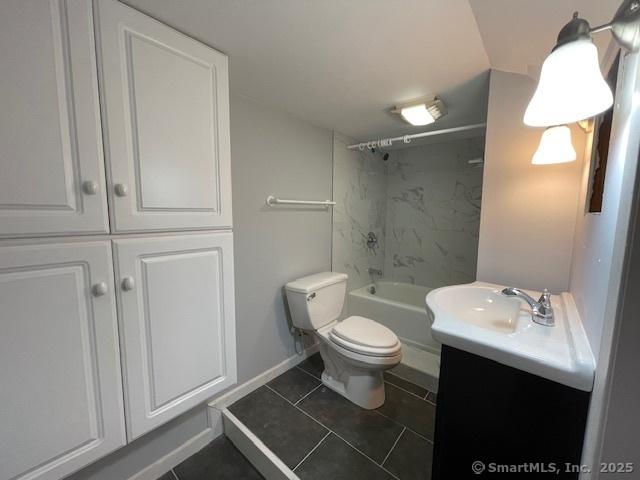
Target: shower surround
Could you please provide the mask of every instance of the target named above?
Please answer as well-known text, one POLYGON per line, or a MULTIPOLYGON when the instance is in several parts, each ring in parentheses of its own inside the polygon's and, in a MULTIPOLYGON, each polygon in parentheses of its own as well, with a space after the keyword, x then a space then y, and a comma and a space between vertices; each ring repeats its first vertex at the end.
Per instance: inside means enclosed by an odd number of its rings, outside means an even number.
POLYGON ((442 286, 475 281, 479 230, 483 168, 469 166, 468 160, 484 157, 484 137, 478 137, 452 140, 448 142, 411 147, 391 151, 387 162, 383 161, 381 154, 347 150, 346 146, 356 141, 336 133, 334 137, 334 198, 337 202, 334 212, 333 247, 333 269, 350 275, 349 291, 375 281, 367 272, 367 267, 382 268, 386 279, 436 288, 442 286), (371 230, 378 237, 378 248, 369 249, 365 239, 371 230))

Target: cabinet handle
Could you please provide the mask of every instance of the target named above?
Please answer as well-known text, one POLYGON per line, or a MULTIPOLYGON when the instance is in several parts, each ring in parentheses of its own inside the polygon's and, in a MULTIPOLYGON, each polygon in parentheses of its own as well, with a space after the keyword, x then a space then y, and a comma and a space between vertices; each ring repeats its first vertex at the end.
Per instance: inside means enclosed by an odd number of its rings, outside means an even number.
POLYGON ((100 282, 95 284, 92 286, 92 293, 94 297, 99 297, 105 295, 108 291, 108 285, 104 282, 100 282))
POLYGON ((130 291, 134 289, 135 285, 135 281, 133 277, 129 276, 125 277, 124 277, 121 283, 121 286, 124 291, 130 291))
POLYGON ((98 183, 95 181, 87 180, 82 183, 82 189, 85 194, 90 195, 94 195, 97 193, 98 189, 98 183))
POLYGON ((114 185, 114 190, 115 194, 119 197, 123 197, 127 195, 128 191, 128 189, 126 185, 122 183, 118 183, 114 185))

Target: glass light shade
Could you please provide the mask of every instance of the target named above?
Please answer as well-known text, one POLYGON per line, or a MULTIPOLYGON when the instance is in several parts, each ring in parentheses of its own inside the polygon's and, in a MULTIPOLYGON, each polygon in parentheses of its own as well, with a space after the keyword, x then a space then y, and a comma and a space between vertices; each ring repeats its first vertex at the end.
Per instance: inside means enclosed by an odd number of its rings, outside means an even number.
POLYGON ((542 67, 539 83, 524 115, 524 123, 529 126, 538 127, 567 124, 590 118, 608 109, 613 103, 613 95, 600 70, 597 49, 590 39, 579 39, 560 46, 548 56, 542 67))
POLYGON ((532 164, 538 165, 564 163, 575 161, 577 156, 571 140, 571 131, 569 127, 564 125, 547 128, 542 135, 539 146, 532 159, 532 164))
POLYGON ((427 125, 435 122, 435 118, 427 108, 426 104, 421 104, 413 106, 401 108, 400 113, 403 118, 412 125, 417 126, 427 125))

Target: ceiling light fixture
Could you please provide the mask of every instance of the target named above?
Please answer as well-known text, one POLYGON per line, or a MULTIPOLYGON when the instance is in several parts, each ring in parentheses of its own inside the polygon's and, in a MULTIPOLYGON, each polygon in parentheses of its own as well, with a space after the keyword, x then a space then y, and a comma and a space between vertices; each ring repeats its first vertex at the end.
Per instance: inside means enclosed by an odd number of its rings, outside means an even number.
POLYGON ((614 37, 620 45, 630 51, 637 51, 640 46, 640 0, 625 0, 610 23, 592 28, 586 20, 578 17, 578 13, 562 28, 558 36, 556 45, 543 64, 538 86, 524 114, 524 124, 535 127, 544 127, 577 122, 594 116, 608 109, 613 103, 613 95, 600 70, 597 50, 591 39, 591 34, 607 30, 611 30, 614 37))
POLYGON ((571 137, 571 131, 569 127, 565 125, 560 125, 547 128, 542 135, 538 148, 532 158, 532 164, 537 165, 542 165, 564 163, 575 161, 577 157, 576 152, 572 144, 571 137))
POLYGON ((408 123, 414 126, 422 126, 434 123, 437 120, 447 113, 446 105, 439 99, 434 97, 426 101, 416 101, 395 107, 391 112, 399 115, 408 123))

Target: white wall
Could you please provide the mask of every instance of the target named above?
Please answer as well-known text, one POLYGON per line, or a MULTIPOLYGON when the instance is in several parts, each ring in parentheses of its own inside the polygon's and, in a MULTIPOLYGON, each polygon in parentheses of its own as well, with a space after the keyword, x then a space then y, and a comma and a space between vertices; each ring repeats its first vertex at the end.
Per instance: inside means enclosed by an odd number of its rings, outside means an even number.
MULTIPOLYGON (((640 57, 637 53, 623 57, 622 70, 619 74, 604 192, 602 213, 598 215, 584 214, 583 206, 579 211, 576 232, 570 290, 575 299, 596 359, 596 372, 583 453, 583 462, 595 465, 600 461, 607 411, 620 404, 614 401, 609 405, 612 383, 611 366, 616 354, 616 343, 620 333, 620 321, 616 321, 619 305, 619 298, 626 244, 629 230, 629 222, 638 162, 638 147, 640 139, 640 57)), ((618 383, 617 395, 624 395, 625 386, 618 383)), ((637 364, 631 366, 627 364, 624 368, 632 369, 637 379, 637 364)), ((586 190, 587 174, 585 170, 581 187, 586 190)), ((624 378, 625 370, 618 370, 618 381, 624 378)), ((589 478, 598 478, 597 468, 596 473, 589 478)), ((629 295, 637 295, 637 291, 629 295)), ((633 414, 638 415, 637 409, 633 414)))
POLYGON ((579 161, 566 164, 536 166, 531 164, 531 158, 539 143, 542 129, 527 128, 523 123, 522 117, 537 83, 528 76, 494 70, 491 74, 486 139, 478 263, 478 280, 539 290, 547 287, 553 292, 568 291, 576 214, 581 182, 584 135, 578 127, 572 129, 574 146, 577 152, 579 161))
MULTIPOLYGON (((639 198, 636 194, 635 216, 632 248, 626 267, 627 275, 623 280, 624 284, 619 328, 611 350, 616 352, 611 365, 611 389, 608 406, 608 411, 603 429, 603 447, 600 462, 632 462, 637 470, 640 465, 640 448, 638 448, 637 437, 640 430, 640 376, 637 369, 640 364, 640 323, 637 318, 640 307, 640 238, 639 198)), ((618 476, 624 479, 624 474, 618 476)))
MULTIPOLYGON (((331 197, 332 183, 332 133, 260 105, 244 97, 231 96, 231 143, 233 199, 238 383, 242 383, 295 354, 293 338, 289 332, 282 289, 285 283, 297 277, 331 268, 331 249, 332 211, 281 207, 272 209, 265 206, 265 197, 270 194, 294 198, 326 199, 331 197)), ((200 406, 150 433, 74 475, 68 480, 125 480, 191 439, 206 431, 208 427, 206 407, 200 406)))

